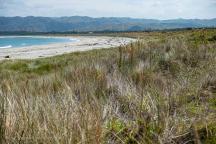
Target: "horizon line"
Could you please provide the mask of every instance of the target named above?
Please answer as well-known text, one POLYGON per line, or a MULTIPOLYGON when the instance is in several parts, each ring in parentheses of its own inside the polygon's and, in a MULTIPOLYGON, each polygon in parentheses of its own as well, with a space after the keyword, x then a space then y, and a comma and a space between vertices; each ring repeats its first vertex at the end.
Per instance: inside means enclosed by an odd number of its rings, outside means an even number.
POLYGON ((9 18, 13 18, 18 17, 22 18, 33 17, 50 18, 62 18, 66 17, 64 18, 77 17, 85 17, 97 19, 104 18, 123 18, 134 19, 138 19, 143 20, 141 19, 150 20, 157 20, 161 21, 166 20, 211 20, 216 19, 216 17, 214 18, 180 18, 182 17, 176 18, 169 18, 165 19, 149 18, 141 18, 122 16, 123 17, 119 16, 121 17, 109 17, 107 16, 101 17, 85 16, 79 15, 63 16, 56 16, 58 17, 52 16, 35 16, 31 15, 27 16, 1 16, 0 14, 0 17, 9 18))

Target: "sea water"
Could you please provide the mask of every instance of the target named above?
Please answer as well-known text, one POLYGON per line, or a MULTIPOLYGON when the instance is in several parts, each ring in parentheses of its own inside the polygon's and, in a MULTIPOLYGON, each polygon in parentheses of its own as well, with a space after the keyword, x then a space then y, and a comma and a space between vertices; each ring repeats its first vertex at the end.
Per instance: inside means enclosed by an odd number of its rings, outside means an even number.
POLYGON ((76 39, 69 38, 65 37, 53 37, 37 36, 0 36, 0 48, 7 48, 24 47, 28 46, 43 45, 59 43, 72 42, 76 41, 76 39))

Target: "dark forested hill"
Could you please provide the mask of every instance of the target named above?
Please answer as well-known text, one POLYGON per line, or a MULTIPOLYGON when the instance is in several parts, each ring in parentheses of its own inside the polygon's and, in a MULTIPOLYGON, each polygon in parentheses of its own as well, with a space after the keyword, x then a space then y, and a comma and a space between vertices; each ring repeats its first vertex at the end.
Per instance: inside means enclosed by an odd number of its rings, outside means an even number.
POLYGON ((152 30, 171 29, 182 28, 191 28, 212 27, 216 27, 216 19, 205 20, 195 19, 183 19, 165 20, 143 19, 121 18, 95 18, 78 16, 66 17, 34 17, 31 16, 27 17, 0 17, 0 31, 17 32, 17 31, 38 32, 65 32, 74 31, 78 32, 95 31, 131 31, 152 30))

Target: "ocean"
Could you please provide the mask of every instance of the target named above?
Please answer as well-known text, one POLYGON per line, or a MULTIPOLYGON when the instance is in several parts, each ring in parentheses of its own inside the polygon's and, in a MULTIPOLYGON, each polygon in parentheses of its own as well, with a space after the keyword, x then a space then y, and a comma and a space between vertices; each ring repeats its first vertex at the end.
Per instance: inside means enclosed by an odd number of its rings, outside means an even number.
POLYGON ((43 45, 59 43, 71 42, 75 42, 76 40, 77 39, 58 37, 53 37, 37 36, 0 36, 0 48, 11 48, 24 47, 28 46, 43 45))

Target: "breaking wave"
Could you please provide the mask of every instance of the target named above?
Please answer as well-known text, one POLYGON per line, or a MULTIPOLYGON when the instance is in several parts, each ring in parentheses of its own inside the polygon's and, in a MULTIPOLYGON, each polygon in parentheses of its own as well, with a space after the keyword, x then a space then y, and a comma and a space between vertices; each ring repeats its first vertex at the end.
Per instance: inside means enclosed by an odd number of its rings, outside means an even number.
POLYGON ((5 46, 0 46, 0 48, 11 48, 12 46, 13 45, 9 45, 5 46))

